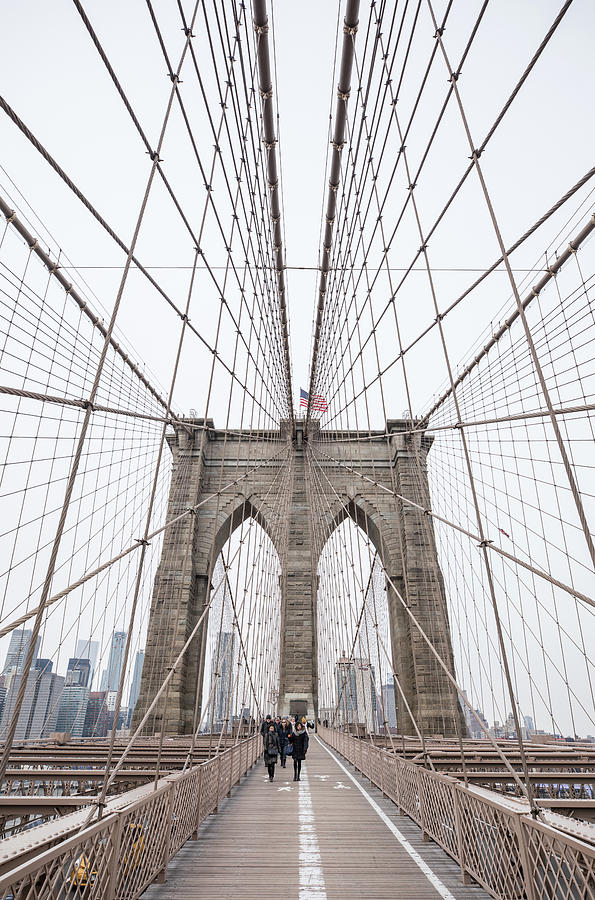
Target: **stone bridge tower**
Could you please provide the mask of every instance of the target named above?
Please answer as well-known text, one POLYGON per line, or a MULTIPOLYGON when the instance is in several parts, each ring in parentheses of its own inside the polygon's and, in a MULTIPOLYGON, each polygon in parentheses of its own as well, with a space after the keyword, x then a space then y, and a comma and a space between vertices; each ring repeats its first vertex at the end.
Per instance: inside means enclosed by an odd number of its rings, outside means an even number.
MULTIPOLYGON (((316 572, 321 546, 314 546, 307 470, 315 458, 326 494, 324 508, 317 511, 317 534, 327 537, 348 516, 361 527, 375 546, 386 572, 393 666, 418 726, 427 734, 453 735, 462 719, 456 694, 403 607, 405 601, 452 672, 453 660, 445 594, 431 521, 422 511, 429 506, 426 460, 432 441, 421 432, 411 431, 411 421, 389 420, 384 432, 319 432, 311 425, 306 439, 304 421, 297 420, 292 434, 287 421, 277 431, 242 434, 215 429, 211 420, 188 420, 189 430, 180 425, 168 441, 174 458, 167 519, 200 504, 194 515, 184 517, 165 532, 162 556, 155 580, 140 693, 133 721, 138 722, 164 679, 171 654, 178 655, 208 602, 213 568, 218 555, 235 528, 252 515, 272 539, 286 565, 281 576, 282 622, 279 713, 304 712, 313 718, 317 712, 316 572), (288 450, 290 459, 288 514, 284 515, 269 497, 271 483, 287 465, 288 450)), ((180 734, 191 732, 196 701, 201 695, 206 639, 206 619, 171 681, 164 723, 161 709, 151 720, 151 730, 180 734)), ((415 731, 398 693, 396 699, 399 730, 407 734, 415 731)))

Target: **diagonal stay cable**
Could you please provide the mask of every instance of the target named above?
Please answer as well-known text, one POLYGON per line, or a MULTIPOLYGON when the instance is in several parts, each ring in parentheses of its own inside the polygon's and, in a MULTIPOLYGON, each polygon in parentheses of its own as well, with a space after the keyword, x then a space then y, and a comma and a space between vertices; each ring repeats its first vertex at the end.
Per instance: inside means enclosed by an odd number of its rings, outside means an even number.
MULTIPOLYGON (((6 100, 0 95, 0 106, 66 184, 121 249, 130 256, 130 260, 147 279, 152 286, 168 304, 181 319, 184 314, 176 303, 153 277, 132 252, 88 199, 30 130, 6 100)), ((237 375, 228 365, 204 337, 192 322, 188 321, 186 325, 229 374, 231 378, 241 383, 237 375)), ((156 157, 152 162, 152 172, 157 163, 156 157)), ((260 401, 253 398, 257 404, 261 405, 260 401)))

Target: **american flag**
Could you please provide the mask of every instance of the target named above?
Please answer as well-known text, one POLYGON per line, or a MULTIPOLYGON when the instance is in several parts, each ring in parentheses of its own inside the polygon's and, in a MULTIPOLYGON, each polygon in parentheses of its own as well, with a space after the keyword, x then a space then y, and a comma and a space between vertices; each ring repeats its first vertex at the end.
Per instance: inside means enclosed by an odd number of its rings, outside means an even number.
MULTIPOLYGON (((328 404, 322 395, 317 394, 313 394, 311 401, 311 409, 316 411, 325 412, 328 408, 328 404)), ((300 408, 308 408, 309 393, 300 388, 300 408)))

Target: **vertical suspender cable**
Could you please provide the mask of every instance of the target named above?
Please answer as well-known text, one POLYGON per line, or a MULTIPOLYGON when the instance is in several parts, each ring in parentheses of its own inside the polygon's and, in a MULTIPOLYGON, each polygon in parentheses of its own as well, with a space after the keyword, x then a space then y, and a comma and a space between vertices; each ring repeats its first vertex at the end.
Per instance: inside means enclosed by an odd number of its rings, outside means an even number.
POLYGON ((341 152, 345 142, 344 138, 347 118, 347 107, 351 86, 351 78, 354 56, 354 44, 359 18, 359 0, 347 0, 346 14, 344 20, 342 52, 335 113, 331 163, 328 190, 324 233, 320 268, 321 272, 319 286, 309 388, 309 395, 306 419, 308 425, 311 413, 311 401, 314 389, 319 345, 328 276, 335 218, 337 193, 340 182, 341 166, 341 152))
POLYGON ((253 0, 253 13, 254 27, 257 34, 257 49, 259 88, 262 102, 263 140, 267 153, 267 177, 270 194, 270 210, 273 229, 273 246, 278 289, 285 361, 288 415, 293 429, 293 404, 285 278, 284 274, 285 266, 281 220, 280 184, 277 166, 276 138, 274 121, 273 94, 268 35, 268 19, 266 5, 266 0, 253 0))

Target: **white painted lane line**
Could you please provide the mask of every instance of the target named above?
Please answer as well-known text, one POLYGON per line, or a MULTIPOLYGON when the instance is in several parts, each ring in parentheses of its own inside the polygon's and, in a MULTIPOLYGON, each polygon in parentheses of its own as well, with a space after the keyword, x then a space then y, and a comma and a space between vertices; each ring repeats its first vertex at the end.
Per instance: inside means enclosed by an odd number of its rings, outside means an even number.
POLYGON ((455 900, 455 898, 444 884, 421 857, 409 842, 374 800, 340 761, 336 755, 315 735, 316 739, 320 745, 331 757, 347 776, 355 785, 377 814, 397 839, 405 850, 444 900, 455 900))
POLYGON ((321 861, 320 851, 316 831, 311 797, 307 775, 302 771, 299 783, 298 806, 299 836, 299 900, 310 900, 310 898, 319 898, 319 900, 326 900, 327 896, 321 861))

